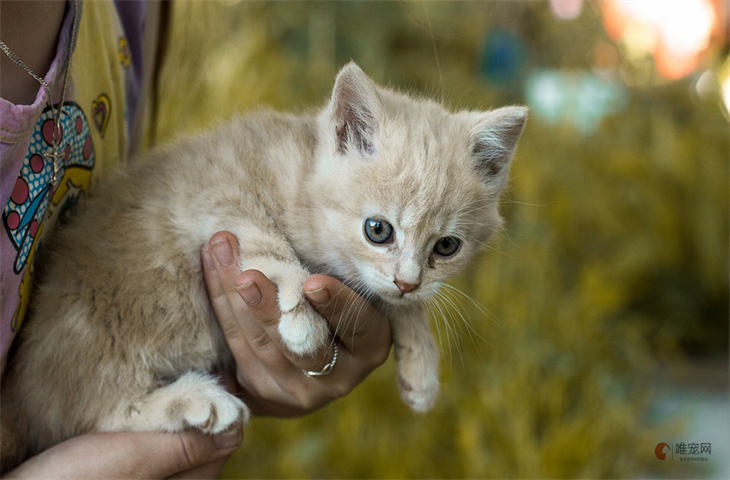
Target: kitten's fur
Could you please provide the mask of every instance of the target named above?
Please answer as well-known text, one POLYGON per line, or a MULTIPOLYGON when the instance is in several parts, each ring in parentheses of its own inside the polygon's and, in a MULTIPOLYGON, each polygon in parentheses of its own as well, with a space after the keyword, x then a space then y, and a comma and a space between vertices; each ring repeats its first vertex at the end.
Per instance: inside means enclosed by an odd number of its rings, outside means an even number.
POLYGON ((302 297, 302 284, 312 271, 335 275, 373 298, 391 321, 402 396, 409 405, 421 411, 431 407, 438 393, 438 356, 422 305, 444 279, 458 273, 501 222, 497 209, 514 149, 527 116, 525 107, 507 107, 492 111, 449 113, 432 101, 414 99, 375 85, 353 62, 339 72, 330 102, 318 115, 295 116, 267 111, 245 116, 216 131, 150 153, 100 185, 67 227, 59 229, 47 249, 48 270, 33 301, 33 317, 24 327, 2 389, 3 468, 76 434, 88 431, 147 430, 177 431, 191 426, 213 434, 248 419, 248 407, 225 391, 209 371, 232 365, 231 356, 209 306, 199 262, 200 247, 218 230, 232 231, 240 241, 241 269, 258 268, 278 285, 282 317, 278 328, 287 346, 298 355, 315 352, 330 340, 326 323, 302 297), (378 246, 364 238, 363 223, 369 216, 389 221, 394 228, 394 241, 378 246), (435 242, 445 236, 458 237, 463 242, 457 254, 444 259, 433 252, 435 242), (421 285, 403 296, 393 281, 421 285))

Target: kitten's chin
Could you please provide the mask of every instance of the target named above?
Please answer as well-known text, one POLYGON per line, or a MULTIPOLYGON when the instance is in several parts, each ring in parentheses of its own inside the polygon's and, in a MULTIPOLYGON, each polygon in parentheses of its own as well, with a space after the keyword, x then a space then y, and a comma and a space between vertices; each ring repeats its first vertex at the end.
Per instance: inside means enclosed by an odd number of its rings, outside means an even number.
POLYGON ((379 295, 382 301, 393 306, 400 307, 404 307, 415 304, 423 302, 422 296, 416 293, 407 293, 404 295, 400 293, 395 293, 389 290, 388 291, 382 292, 379 295))

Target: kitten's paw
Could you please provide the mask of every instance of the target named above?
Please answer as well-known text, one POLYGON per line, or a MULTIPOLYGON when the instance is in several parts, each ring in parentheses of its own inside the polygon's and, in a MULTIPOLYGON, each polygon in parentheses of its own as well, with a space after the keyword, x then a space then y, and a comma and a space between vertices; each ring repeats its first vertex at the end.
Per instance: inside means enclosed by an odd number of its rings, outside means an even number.
POLYGON ((282 314, 279 325, 279 331, 286 346, 292 353, 302 356, 314 353, 321 349, 329 340, 330 332, 327 322, 304 300, 295 307, 289 311, 282 314))
POLYGON ((198 429, 207 434, 216 434, 245 425, 249 421, 250 413, 248 407, 237 398, 221 388, 217 390, 200 391, 185 398, 180 399, 170 407, 182 409, 182 421, 185 426, 198 429))
POLYGON ((417 412, 425 412, 431 409, 434 405, 438 397, 440 386, 437 377, 429 375, 416 378, 409 378, 399 375, 398 379, 399 391, 404 402, 417 412))
POLYGON ((396 342, 395 354, 398 364, 398 380, 399 390, 402 398, 414 411, 425 412, 431 409, 435 403, 439 393, 438 364, 438 357, 437 352, 431 343, 417 343, 403 344, 396 342))
POLYGON ((170 392, 171 396, 166 410, 167 416, 173 426, 172 430, 176 430, 193 427, 207 434, 217 434, 233 428, 237 428, 246 424, 250 417, 250 412, 247 406, 240 400, 229 393, 213 379, 204 375, 189 373, 177 380, 170 392))

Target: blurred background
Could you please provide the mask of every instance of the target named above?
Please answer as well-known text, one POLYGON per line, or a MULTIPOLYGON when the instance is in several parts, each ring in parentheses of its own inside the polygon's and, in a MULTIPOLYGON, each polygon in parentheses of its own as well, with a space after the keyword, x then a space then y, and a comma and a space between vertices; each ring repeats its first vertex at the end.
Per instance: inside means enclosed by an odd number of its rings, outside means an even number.
POLYGON ((730 64, 728 57, 728 3, 723 0, 554 0, 479 2, 173 2, 171 30, 163 68, 157 119, 147 131, 148 146, 199 130, 263 104, 291 112, 324 105, 339 67, 353 58, 377 83, 442 100, 449 108, 485 109, 512 103, 527 104, 532 112, 517 152, 510 185, 501 207, 507 226, 467 273, 452 281, 450 318, 433 317, 443 353, 442 396, 433 412, 414 415, 398 398, 392 358, 346 398, 302 419, 253 419, 242 447, 224 469, 224 477, 296 478, 627 477, 730 477, 728 419, 728 223, 730 64))

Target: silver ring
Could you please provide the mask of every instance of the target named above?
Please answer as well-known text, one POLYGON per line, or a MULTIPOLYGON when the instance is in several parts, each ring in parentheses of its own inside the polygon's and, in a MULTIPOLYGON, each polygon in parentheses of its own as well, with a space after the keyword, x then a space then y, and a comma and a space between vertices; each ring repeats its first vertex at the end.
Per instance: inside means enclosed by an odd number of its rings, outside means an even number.
POLYGON ((303 373, 309 377, 316 377, 325 376, 331 373, 334 368, 338 358, 339 349, 337 343, 334 343, 333 354, 330 360, 322 369, 318 371, 312 370, 303 370, 303 373))

